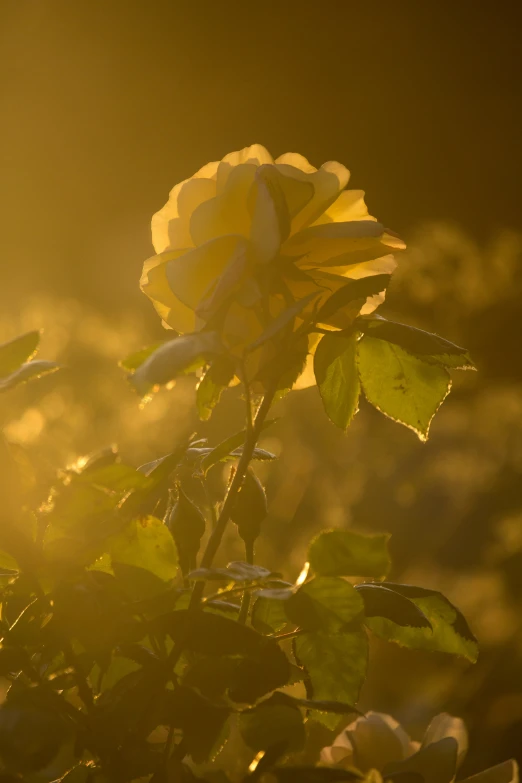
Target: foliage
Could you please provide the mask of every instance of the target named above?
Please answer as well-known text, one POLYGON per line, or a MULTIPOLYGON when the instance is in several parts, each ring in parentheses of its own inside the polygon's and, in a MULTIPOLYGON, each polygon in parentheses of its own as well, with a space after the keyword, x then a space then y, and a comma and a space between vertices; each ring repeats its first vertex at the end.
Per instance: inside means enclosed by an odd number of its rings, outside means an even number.
MULTIPOLYGON (((321 180, 285 175, 262 165, 256 173, 250 241, 272 278, 258 268, 254 277, 264 303, 262 331, 251 329, 240 351, 225 324, 238 296, 237 275, 243 280, 244 264, 221 267, 192 313, 207 325, 134 353, 120 362, 141 397, 191 372, 200 374, 196 405, 202 421, 210 417, 224 389, 240 382, 245 410, 245 428, 212 446, 195 434, 179 442, 169 452, 136 468, 123 461, 115 448, 98 452, 55 474, 44 501, 35 504, 24 490, 16 449, 4 439, 0 444, 0 486, 4 501, 0 511, 1 621, 0 675, 11 684, 0 712, 0 755, 6 780, 128 781, 146 778, 154 782, 216 778, 215 761, 232 735, 240 738, 246 779, 271 773, 280 781, 391 779, 407 773, 426 783, 450 783, 456 768, 456 749, 443 738, 413 756, 416 766, 366 767, 356 760, 350 769, 313 765, 308 757, 311 732, 319 732, 323 749, 359 712, 357 703, 368 674, 369 651, 374 636, 405 647, 477 660, 477 642, 461 612, 438 591, 387 581, 392 565, 388 549, 389 536, 336 528, 313 537, 298 577, 255 563, 255 549, 269 511, 268 496, 252 462, 275 460, 274 454, 257 446, 274 402, 290 390, 310 362, 327 417, 343 431, 351 423, 363 395, 369 403, 425 440, 433 417, 450 388, 450 370, 474 367, 467 351, 435 335, 372 315, 374 300, 389 283, 389 274, 371 274, 345 281, 327 294, 297 296, 298 284, 319 271, 277 257, 281 244, 295 260, 310 254, 328 266, 330 246, 340 239, 352 266, 378 259, 395 240, 375 221, 356 219, 290 228, 312 201, 321 180), (214 565, 230 522, 234 523, 245 557, 220 566, 214 565), (233 462, 225 495, 215 504, 210 487, 214 472, 233 462), (261 231, 264 219, 270 221, 273 242, 261 231), (289 275, 297 286, 283 286, 289 275), (285 273, 277 279, 278 262, 285 273)), ((51 363, 28 361, 38 344, 34 332, 0 347, 1 384, 7 389, 56 367, 51 363)), ((187 295, 191 291, 189 271, 175 268, 169 255, 167 275, 187 295)), ((149 293, 158 267, 157 258, 147 269, 149 293)), ((196 257, 200 272, 213 259, 196 257)))

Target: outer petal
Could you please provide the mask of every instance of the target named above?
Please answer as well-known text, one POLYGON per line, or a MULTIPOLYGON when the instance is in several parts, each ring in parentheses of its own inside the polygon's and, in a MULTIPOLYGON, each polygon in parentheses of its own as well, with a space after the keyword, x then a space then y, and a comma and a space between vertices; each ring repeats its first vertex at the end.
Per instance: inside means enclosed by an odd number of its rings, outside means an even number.
POLYGON ((313 224, 337 198, 348 182, 350 174, 346 168, 337 162, 327 162, 318 170, 311 166, 306 159, 294 153, 287 153, 276 160, 277 167, 281 172, 298 179, 311 182, 314 187, 314 197, 298 215, 292 220, 292 233, 296 233, 305 227, 313 224))
POLYGON ((511 759, 465 779, 462 783, 519 783, 519 768, 517 762, 513 759, 511 759))
POLYGON ((344 190, 338 197, 315 222, 314 225, 318 225, 331 222, 344 222, 356 220, 376 220, 369 213, 364 200, 364 191, 360 190, 344 190))
POLYGON ((228 178, 226 186, 222 192, 215 197, 200 204, 193 212, 190 221, 190 230, 193 242, 197 247, 214 238, 228 234, 239 234, 247 238, 250 234, 251 218, 248 208, 248 195, 258 167, 250 162, 235 167, 228 178))
POLYGON ((168 249, 174 249, 190 247, 194 245, 189 230, 189 223, 192 212, 202 203, 214 197, 216 192, 216 183, 213 179, 200 177, 196 175, 192 178, 184 181, 173 188, 170 193, 168 203, 153 216, 151 225, 153 246, 158 254, 168 249))
POLYGON ((201 246, 188 251, 182 255, 166 262, 166 276, 171 290, 175 296, 189 308, 196 310, 202 299, 209 296, 216 283, 241 244, 246 244, 242 238, 237 236, 223 236, 212 240, 201 246))
POLYGON ((305 173, 313 173, 317 171, 317 168, 310 164, 306 158, 298 153, 293 153, 289 152, 283 154, 276 159, 276 164, 282 164, 291 166, 305 173))
POLYGON ((422 743, 422 747, 429 745, 447 737, 453 737, 457 742, 458 747, 457 766, 460 766, 468 750, 468 734, 463 720, 445 713, 441 713, 432 720, 424 736, 422 743))
POLYGON ((168 326, 181 333, 193 332, 196 327, 196 317, 194 311, 181 302, 173 293, 169 285, 166 273, 166 261, 180 256, 180 250, 152 257, 145 262, 140 282, 140 286, 143 292, 151 299, 156 310, 168 326))
POLYGON ((223 158, 218 167, 217 174, 217 190, 218 194, 222 192, 234 167, 247 163, 255 165, 256 167, 265 164, 271 164, 274 162, 272 157, 266 148, 259 144, 254 144, 241 150, 230 153, 223 158))
MULTIPOLYGON (((384 230, 382 225, 371 220, 355 220, 344 223, 327 223, 321 226, 311 226, 291 237, 284 245, 282 249, 283 255, 299 258, 299 267, 317 267, 327 262, 334 265, 333 259, 355 251, 372 251, 373 247, 378 250, 384 230)), ((341 266, 339 262, 335 266, 341 266)))
POLYGON ((346 760, 346 746, 351 747, 353 763, 361 772, 366 772, 372 769, 382 770, 388 764, 401 761, 409 754, 411 743, 409 737, 398 723, 388 715, 374 712, 370 712, 350 724, 342 735, 335 740, 333 746, 321 754, 321 761, 333 761, 338 754, 335 749, 340 746, 346 760))

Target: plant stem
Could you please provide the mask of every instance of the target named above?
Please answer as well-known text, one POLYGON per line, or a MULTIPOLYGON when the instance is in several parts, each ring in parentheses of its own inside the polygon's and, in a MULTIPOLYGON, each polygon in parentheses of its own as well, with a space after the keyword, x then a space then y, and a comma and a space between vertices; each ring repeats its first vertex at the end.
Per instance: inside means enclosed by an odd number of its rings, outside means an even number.
MULTIPOLYGON (((275 391, 266 393, 257 412, 251 432, 247 434, 241 456, 238 463, 236 471, 223 505, 215 527, 209 539, 200 564, 200 568, 210 568, 221 543, 222 538, 231 515, 238 491, 241 487, 254 451, 264 421, 272 403, 275 391)), ((204 582, 196 582, 192 594, 189 608, 193 610, 200 606, 204 588, 204 582)))
MULTIPOLYGON (((238 623, 245 624, 247 619, 251 600, 251 594, 247 589, 243 594, 238 620, 238 623)), ((246 562, 252 565, 254 564, 254 541, 245 542, 245 552, 246 562)))
MULTIPOLYGON (((200 563, 200 568, 210 568, 221 543, 226 527, 231 515, 236 498, 245 476, 264 422, 273 400, 276 389, 272 388, 266 392, 257 411, 251 432, 247 432, 244 446, 233 478, 215 526, 211 534, 200 563)), ((186 644, 186 637, 176 643, 170 652, 166 664, 166 672, 169 677, 176 664, 186 644)), ((205 586, 205 582, 196 582, 193 589, 188 611, 193 612, 200 610, 205 586)))

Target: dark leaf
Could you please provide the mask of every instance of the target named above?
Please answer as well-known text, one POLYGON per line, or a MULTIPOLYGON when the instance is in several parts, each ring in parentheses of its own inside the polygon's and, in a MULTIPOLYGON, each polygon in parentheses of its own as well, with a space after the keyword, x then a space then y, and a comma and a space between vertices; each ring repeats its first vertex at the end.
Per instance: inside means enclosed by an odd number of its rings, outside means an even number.
POLYGON ((168 631, 175 643, 181 643, 190 651, 212 657, 228 656, 242 656, 234 671, 229 684, 229 695, 232 700, 239 702, 252 703, 266 693, 287 683, 290 675, 290 668, 288 660, 275 641, 264 637, 253 629, 243 625, 227 617, 209 612, 189 613, 186 609, 171 613, 168 623, 168 631))
POLYGON ((275 698, 271 697, 251 710, 246 711, 241 714, 239 720, 239 729, 244 742, 249 747, 255 752, 277 749, 278 756, 301 750, 304 745, 306 737, 302 715, 299 709, 292 704, 278 699, 275 693, 275 698))
POLYGON ((190 687, 178 686, 175 690, 168 693, 165 706, 165 722, 169 725, 182 730, 184 742, 188 753, 195 763, 202 763, 214 757, 222 747, 226 725, 230 712, 228 708, 215 704, 190 687))
POLYGON ((431 623, 415 603, 401 594, 381 585, 375 584, 361 584, 355 588, 363 599, 365 617, 383 617, 400 626, 407 626, 421 628, 431 628, 431 623))

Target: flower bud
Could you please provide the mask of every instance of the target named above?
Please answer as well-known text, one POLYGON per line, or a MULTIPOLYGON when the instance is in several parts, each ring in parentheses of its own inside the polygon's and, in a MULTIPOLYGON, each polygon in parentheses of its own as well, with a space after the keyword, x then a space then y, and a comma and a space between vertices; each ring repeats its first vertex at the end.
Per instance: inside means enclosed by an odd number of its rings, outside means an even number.
POLYGON ((177 547, 180 567, 184 575, 196 567, 196 557, 200 547, 200 542, 205 530, 205 519, 200 509, 196 506, 179 485, 178 490, 178 498, 167 519, 167 525, 173 537, 177 547))

